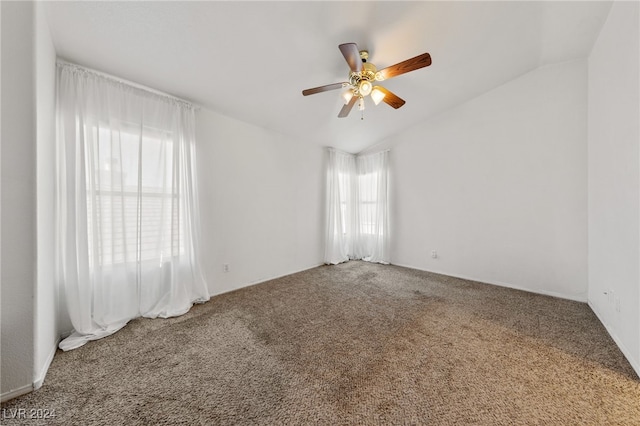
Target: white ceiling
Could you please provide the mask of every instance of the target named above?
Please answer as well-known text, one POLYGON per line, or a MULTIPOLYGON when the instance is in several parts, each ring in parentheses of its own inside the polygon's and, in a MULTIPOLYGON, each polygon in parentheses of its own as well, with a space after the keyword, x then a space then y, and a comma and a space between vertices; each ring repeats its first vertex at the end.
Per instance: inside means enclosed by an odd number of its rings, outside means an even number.
POLYGON ((45 6, 53 39, 59 57, 184 98, 228 116, 299 138, 303 142, 332 146, 351 152, 358 152, 431 116, 479 95, 540 66, 587 57, 611 6, 610 2, 555 2, 549 1, 513 2, 396 2, 109 2, 47 2, 45 6), (338 44, 355 41, 360 48, 369 50, 371 62, 382 68, 428 51, 434 60, 431 66, 385 81, 383 85, 407 101, 402 108, 395 110, 383 103, 376 107, 369 101, 362 121, 356 107, 346 119, 336 118, 342 104, 339 90, 303 97, 300 91, 304 89, 347 80, 348 66, 338 50, 338 44))

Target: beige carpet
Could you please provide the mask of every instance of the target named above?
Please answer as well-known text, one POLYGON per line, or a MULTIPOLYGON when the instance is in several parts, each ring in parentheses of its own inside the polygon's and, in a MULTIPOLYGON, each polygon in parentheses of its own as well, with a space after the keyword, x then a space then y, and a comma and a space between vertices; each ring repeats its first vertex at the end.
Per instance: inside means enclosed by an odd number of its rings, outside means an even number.
POLYGON ((187 315, 169 320, 138 319, 113 336, 66 353, 58 351, 41 390, 3 404, 4 424, 115 425, 200 424, 204 425, 263 424, 375 425, 379 424, 484 425, 640 425, 640 381, 587 305, 398 267, 351 262, 336 266, 324 266, 213 298, 210 302, 193 308, 187 315), (16 408, 55 410, 56 420, 20 422, 5 418, 16 408))

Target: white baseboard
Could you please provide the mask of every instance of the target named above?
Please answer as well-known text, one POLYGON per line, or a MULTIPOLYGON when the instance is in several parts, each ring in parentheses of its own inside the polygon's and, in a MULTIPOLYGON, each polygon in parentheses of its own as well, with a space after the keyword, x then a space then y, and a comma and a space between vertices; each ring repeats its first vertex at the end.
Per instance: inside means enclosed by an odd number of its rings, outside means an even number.
POLYGON ((391 264, 412 269, 458 278, 480 283, 493 285, 542 295, 564 299, 570 300, 583 303, 587 303, 586 293, 585 296, 570 295, 549 291, 533 289, 518 286, 507 283, 474 278, 462 275, 455 275, 447 272, 443 272, 425 269, 409 265, 401 264, 392 262, 391 264))
POLYGON ((59 344, 61 340, 59 337, 51 350, 47 358, 43 367, 36 377, 33 384, 33 391, 37 390, 42 387, 45 378, 49 368, 53 360, 59 344))
POLYGON ((17 389, 12 390, 8 392, 1 394, 0 399, 3 403, 7 401, 12 399, 37 390, 42 387, 47 373, 50 366, 53 360, 58 347, 58 345, 61 339, 59 337, 51 350, 46 360, 44 365, 41 370, 34 379, 33 383, 28 385, 23 386, 17 389))
POLYGON ((589 306, 606 330, 610 336, 614 341, 632 367, 638 376, 640 376, 640 360, 634 358, 633 354, 622 342, 617 335, 604 320, 603 318, 595 306, 591 302, 587 302, 589 306))
POLYGON ((264 279, 260 279, 256 281, 252 282, 249 283, 248 286, 256 285, 262 283, 273 280, 305 271, 324 265, 324 263, 321 263, 306 267, 289 272, 279 275, 264 279))
POLYGON ((25 394, 29 393, 33 391, 33 384, 29 384, 13 390, 3 393, 0 397, 0 401, 3 403, 7 401, 25 394))
POLYGON ((243 284, 241 284, 235 287, 211 294, 211 298, 212 297, 228 293, 233 292, 240 289, 249 287, 280 278, 290 275, 316 268, 317 267, 325 265, 323 261, 320 263, 316 264, 289 272, 275 276, 267 278, 263 278, 243 284))

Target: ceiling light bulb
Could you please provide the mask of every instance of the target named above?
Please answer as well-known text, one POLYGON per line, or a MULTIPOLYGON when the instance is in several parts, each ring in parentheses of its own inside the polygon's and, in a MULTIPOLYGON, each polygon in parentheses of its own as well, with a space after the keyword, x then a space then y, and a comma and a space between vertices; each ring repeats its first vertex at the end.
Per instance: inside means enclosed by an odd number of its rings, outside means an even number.
POLYGON ((374 77, 376 81, 383 81, 385 79, 383 74, 380 72, 376 72, 374 77))
POLYGON ((382 91, 377 88, 374 88, 371 93, 371 97, 374 102, 375 105, 377 105, 384 99, 385 95, 382 91))
POLYGON ((359 85, 359 92, 362 96, 366 96, 370 94, 372 90, 373 87, 371 82, 367 80, 362 80, 359 85))
POLYGON ((359 104, 359 110, 361 111, 365 109, 364 97, 360 97, 359 104))
POLYGON ((352 90, 348 90, 342 94, 343 100, 344 98, 344 103, 345 105, 348 104, 353 96, 353 94, 352 90))

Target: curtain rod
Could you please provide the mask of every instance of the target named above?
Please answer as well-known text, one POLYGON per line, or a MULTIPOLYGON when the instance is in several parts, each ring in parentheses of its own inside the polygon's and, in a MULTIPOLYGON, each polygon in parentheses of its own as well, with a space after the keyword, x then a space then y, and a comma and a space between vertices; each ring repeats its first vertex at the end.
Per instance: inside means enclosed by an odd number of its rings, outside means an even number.
POLYGON ((60 66, 67 66, 77 68, 115 82, 127 85, 146 92, 173 100, 187 105, 195 110, 201 110, 200 106, 192 102, 143 85, 90 68, 83 66, 58 58, 56 60, 56 64, 60 66))
POLYGON ((326 148, 330 151, 332 151, 356 157, 361 156, 386 152, 390 152, 391 150, 390 148, 384 149, 377 151, 370 152, 366 152, 366 148, 363 153, 361 152, 354 154, 337 149, 333 147, 330 146, 326 148))

